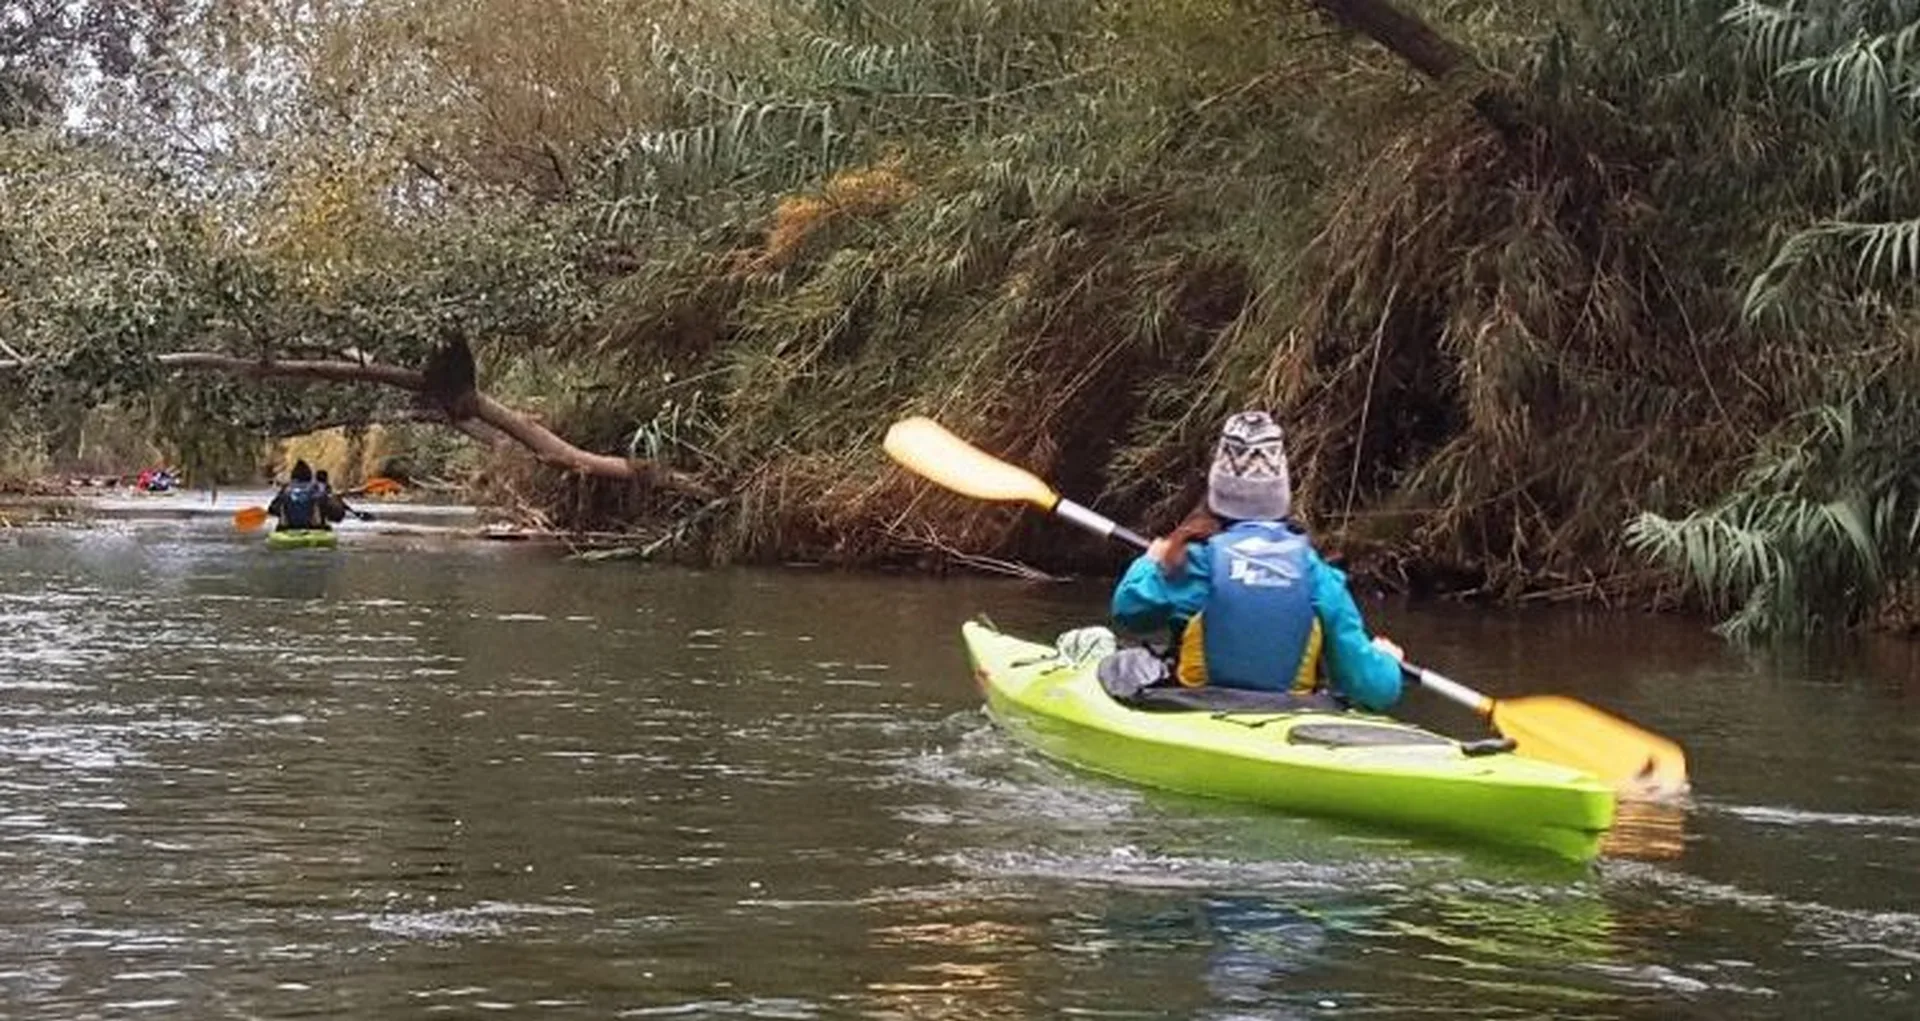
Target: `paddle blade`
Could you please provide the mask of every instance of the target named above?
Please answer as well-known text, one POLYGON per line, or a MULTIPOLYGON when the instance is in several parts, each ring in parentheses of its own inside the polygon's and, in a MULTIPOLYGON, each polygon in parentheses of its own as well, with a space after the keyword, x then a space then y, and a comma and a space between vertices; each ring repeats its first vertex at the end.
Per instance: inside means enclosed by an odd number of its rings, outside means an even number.
POLYGON ((1000 501, 1026 501, 1051 512, 1059 501, 1058 495, 1035 475, 998 459, 965 442, 931 419, 917 416, 901 420, 890 427, 883 442, 884 449, 898 464, 949 490, 978 499, 1000 501))
POLYGON ((1623 795, 1657 798, 1676 797, 1686 792, 1688 783, 1684 752, 1677 744, 1579 701, 1558 696, 1533 696, 1496 701, 1490 719, 1500 732, 1515 741, 1517 754, 1578 768, 1616 786, 1623 795))
POLYGON ((241 531, 251 531, 265 524, 268 518, 268 512, 264 507, 256 506, 250 506, 237 511, 233 516, 233 523, 235 528, 241 531))

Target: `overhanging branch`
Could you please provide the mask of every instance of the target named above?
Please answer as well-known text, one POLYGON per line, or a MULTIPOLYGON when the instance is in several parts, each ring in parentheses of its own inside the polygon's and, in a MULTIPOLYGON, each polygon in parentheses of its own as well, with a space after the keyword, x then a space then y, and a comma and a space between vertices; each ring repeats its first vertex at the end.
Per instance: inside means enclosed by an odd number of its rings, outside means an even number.
MULTIPOLYGON (((447 420, 450 425, 487 442, 497 442, 503 437, 528 450, 542 463, 564 471, 646 484, 685 494, 712 498, 712 490, 691 476, 644 460, 594 453, 575 446, 539 422, 483 394, 475 394, 472 416, 447 420)), ((251 378, 346 383, 373 383, 424 394, 427 380, 421 371, 376 363, 315 360, 259 360, 208 352, 182 352, 159 355, 156 362, 171 368, 222 372, 251 378)))
POLYGON ((209 352, 183 352, 158 355, 155 362, 165 367, 212 370, 254 378, 272 378, 350 383, 376 383, 415 392, 422 392, 425 379, 420 371, 380 364, 325 360, 271 360, 252 359, 209 352))
MULTIPOLYGON (((1311 4, 1341 25, 1365 34, 1434 81, 1443 82, 1468 72, 1486 77, 1486 71, 1472 55, 1414 15, 1398 8, 1389 0, 1310 0, 1311 4)), ((1527 126, 1511 97, 1490 82, 1475 90, 1471 102, 1480 116, 1511 140, 1525 134, 1527 126)))

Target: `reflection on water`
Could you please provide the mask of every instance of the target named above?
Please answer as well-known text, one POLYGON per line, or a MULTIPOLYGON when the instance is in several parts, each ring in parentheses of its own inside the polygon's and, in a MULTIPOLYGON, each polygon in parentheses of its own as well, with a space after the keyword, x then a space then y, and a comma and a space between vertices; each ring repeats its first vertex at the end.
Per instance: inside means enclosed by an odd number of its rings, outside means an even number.
MULTIPOLYGON (((959 621, 984 609, 1010 631, 1045 636, 1084 622, 1104 604, 1102 588, 571 563, 537 552, 386 535, 327 552, 273 553, 215 526, 0 532, 0 1017, 14 1019, 501 1016, 534 1018, 1535 1017, 1914 1016, 1920 942, 1920 813, 1915 810, 1914 660, 1887 652, 1803 662, 1738 658, 1685 622, 1379 606, 1368 615, 1433 666, 1498 695, 1565 691, 1684 741, 1695 770, 1692 803, 1626 806, 1595 867, 1546 863, 1139 789, 1042 761, 1005 737, 981 713, 956 639, 959 621)), ((1406 709, 1420 723, 1471 735, 1476 721, 1417 695, 1406 709)))
POLYGON ((971 905, 905 902, 895 906, 904 919, 877 923, 871 932, 875 956, 899 954, 913 961, 898 973, 867 983, 872 1009, 883 1013, 927 1019, 1012 1018, 1027 1016, 1020 962, 1043 950, 1044 930, 1010 921, 970 917, 971 905), (928 915, 958 915, 946 919, 928 915))
POLYGON ((1208 943, 1204 984, 1212 1002, 1226 1009, 1259 1006, 1284 989, 1286 979, 1307 969, 1328 944, 1327 933, 1321 920, 1284 902, 1246 895, 1201 897, 1198 902, 1208 943))
POLYGON ((1669 801, 1623 799, 1617 803, 1615 821, 1602 842, 1602 854, 1607 857, 1648 861, 1669 861, 1680 858, 1686 849, 1688 805, 1669 801))

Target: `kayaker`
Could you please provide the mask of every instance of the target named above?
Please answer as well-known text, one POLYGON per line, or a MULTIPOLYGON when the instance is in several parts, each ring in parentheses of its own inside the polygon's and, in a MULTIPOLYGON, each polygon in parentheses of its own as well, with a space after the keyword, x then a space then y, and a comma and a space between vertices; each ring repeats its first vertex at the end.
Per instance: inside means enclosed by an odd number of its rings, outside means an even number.
POLYGON ((369 521, 375 520, 372 514, 353 509, 346 502, 343 497, 331 488, 328 470, 322 469, 315 472, 315 480, 320 492, 320 504, 324 519, 328 524, 344 521, 349 514, 362 520, 369 521))
POLYGON ((332 489, 328 469, 318 469, 315 473, 315 483, 320 510, 323 520, 329 524, 345 520, 344 499, 338 496, 332 489))
POLYGON ((323 490, 318 486, 312 468, 302 459, 298 459, 290 474, 290 482, 280 488, 268 506, 267 512, 278 519, 278 530, 304 530, 323 529, 327 527, 322 508, 323 490))
POLYGON ((1206 502, 1168 536, 1157 540, 1129 568, 1112 594, 1112 615, 1123 630, 1142 635, 1172 630, 1178 648, 1174 674, 1182 685, 1302 692, 1326 689, 1347 702, 1384 712, 1401 694, 1401 649, 1386 638, 1370 638, 1341 571, 1322 561, 1299 526, 1289 521, 1292 491, 1281 429, 1265 411, 1246 411, 1231 416, 1224 425, 1209 473, 1206 502))

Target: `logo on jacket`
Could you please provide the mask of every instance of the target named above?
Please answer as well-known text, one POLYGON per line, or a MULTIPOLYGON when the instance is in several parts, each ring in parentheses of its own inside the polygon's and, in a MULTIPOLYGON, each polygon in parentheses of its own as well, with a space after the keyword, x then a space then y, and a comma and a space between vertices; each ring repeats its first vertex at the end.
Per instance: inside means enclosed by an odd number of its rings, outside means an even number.
POLYGON ((1230 544, 1225 550, 1230 560, 1228 579, 1252 587, 1287 587, 1304 575, 1304 567, 1294 555, 1306 544, 1304 539, 1291 537, 1275 540, 1255 536, 1230 544))

